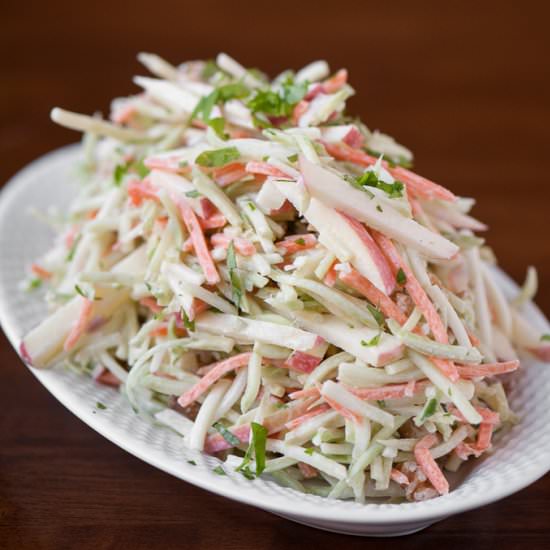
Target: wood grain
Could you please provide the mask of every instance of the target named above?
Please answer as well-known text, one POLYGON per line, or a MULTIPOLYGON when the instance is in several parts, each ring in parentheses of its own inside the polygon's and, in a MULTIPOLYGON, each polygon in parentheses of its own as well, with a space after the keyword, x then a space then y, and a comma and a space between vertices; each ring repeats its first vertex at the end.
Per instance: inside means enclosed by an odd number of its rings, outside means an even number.
MULTIPOLYGON (((505 269, 519 281, 530 263, 539 267, 539 306, 550 313, 550 268, 547 229, 550 188, 547 166, 550 120, 550 42, 547 24, 550 13, 547 2, 340 2, 195 2, 135 1, 131 3, 22 2, 2 1, 0 116, 0 178, 2 182, 35 157, 78 137, 49 123, 48 112, 54 104, 84 112, 107 111, 111 97, 135 92, 130 76, 141 71, 134 58, 137 50, 156 51, 174 62, 186 59, 211 57, 223 49, 249 66, 258 66, 273 74, 290 65, 296 68, 317 57, 326 57, 334 68, 346 65, 358 94, 351 106, 371 128, 380 128, 414 149, 418 171, 462 194, 478 198, 475 214, 491 226, 487 236, 505 269)), ((343 542, 351 549, 359 546, 429 548, 442 544, 446 548, 548 548, 550 539, 547 512, 550 490, 550 477, 499 503, 443 521, 421 533, 398 540, 366 540, 316 531, 210 494, 153 469, 110 444, 66 411, 33 379, 2 336, 0 350, 3 377, 0 384, 0 548, 207 548, 248 549, 327 547, 343 542)))

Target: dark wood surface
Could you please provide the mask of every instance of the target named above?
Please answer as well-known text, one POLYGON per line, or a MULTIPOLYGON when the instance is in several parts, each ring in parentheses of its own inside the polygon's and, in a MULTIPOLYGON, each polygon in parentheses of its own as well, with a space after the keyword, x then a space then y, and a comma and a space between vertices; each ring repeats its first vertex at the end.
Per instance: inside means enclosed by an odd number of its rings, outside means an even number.
MULTIPOLYGON (((520 281, 528 264, 538 266, 541 287, 538 304, 550 313, 550 270, 548 236, 550 183, 547 166, 550 129, 549 12, 546 2, 300 2, 146 2, 25 2, 4 0, 1 5, 0 178, 1 183, 35 157, 78 137, 49 123, 48 112, 54 104, 89 113, 107 110, 110 98, 135 91, 130 77, 140 71, 134 56, 139 50, 156 51, 172 61, 210 57, 223 49, 249 66, 258 66, 274 74, 287 66, 298 67, 315 58, 326 57, 334 68, 347 66, 358 95, 351 104, 371 128, 381 128, 415 150, 418 170, 461 194, 477 197, 476 215, 492 226, 487 235, 504 268, 520 281)), ((359 546, 431 548, 550 548, 549 508, 550 476, 504 501, 443 521, 421 533, 398 540, 359 539, 317 531, 215 496, 161 473, 107 442, 58 404, 25 369, 5 339, 1 335, 0 426, 0 548, 285 548, 359 546)))

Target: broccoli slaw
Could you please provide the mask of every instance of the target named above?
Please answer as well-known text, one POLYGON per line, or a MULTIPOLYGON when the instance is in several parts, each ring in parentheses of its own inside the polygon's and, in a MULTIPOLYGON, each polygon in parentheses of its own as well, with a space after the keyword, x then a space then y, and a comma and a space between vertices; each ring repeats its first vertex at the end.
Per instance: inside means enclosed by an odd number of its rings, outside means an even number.
POLYGON ((134 77, 142 93, 113 100, 109 120, 54 108, 53 121, 84 133, 78 195, 66 211, 49 219, 58 235, 52 248, 29 267, 28 289, 43 287, 52 313, 23 339, 19 353, 36 369, 61 365, 121 390, 137 413, 175 430, 187 446, 225 459, 216 474, 232 467, 249 479, 268 474, 284 485, 303 492, 364 502, 366 498, 425 500, 449 492, 446 474, 491 450, 494 437, 518 421, 506 400, 506 376, 520 368, 518 354, 525 352, 550 362, 550 337, 531 326, 522 313, 522 305, 532 299, 537 289, 536 271, 530 267, 520 294, 509 302, 493 278, 494 255, 478 235, 487 227, 469 214, 474 203, 411 171, 413 154, 395 140, 346 114, 346 100, 354 94, 345 68, 331 75, 327 63, 319 60, 298 71, 285 71, 271 81, 260 71, 245 68, 224 53, 212 61, 193 61, 175 67, 152 53, 137 56, 154 77, 134 77))

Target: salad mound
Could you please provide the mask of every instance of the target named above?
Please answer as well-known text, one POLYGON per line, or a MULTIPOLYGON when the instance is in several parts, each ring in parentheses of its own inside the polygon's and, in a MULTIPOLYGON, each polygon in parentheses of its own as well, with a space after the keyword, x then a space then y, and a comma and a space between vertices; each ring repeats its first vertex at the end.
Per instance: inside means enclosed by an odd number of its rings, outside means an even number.
POLYGON ((273 80, 221 53, 214 61, 192 61, 176 67, 155 55, 139 54, 139 59, 154 77, 136 76, 141 93, 113 100, 109 120, 54 108, 53 121, 84 133, 78 192, 67 211, 50 216, 58 235, 53 247, 29 268, 28 289, 43 287, 51 312, 21 343, 21 356, 36 369, 60 365, 121 389, 136 412, 180 433, 186 446, 224 459, 216 474, 233 468, 249 479, 268 474, 293 490, 362 502, 367 498, 425 500, 450 491, 446 473, 491 450, 493 440, 518 420, 506 400, 506 377, 520 367, 519 351, 550 361, 550 335, 541 334, 522 316, 522 305, 535 295, 536 271, 530 267, 522 291, 510 302, 494 280, 494 255, 479 235, 487 226, 470 215, 473 202, 412 171, 413 154, 388 135, 370 129, 346 112, 346 100, 354 94, 345 68, 331 75, 327 62, 317 61, 296 72, 287 69, 273 80))

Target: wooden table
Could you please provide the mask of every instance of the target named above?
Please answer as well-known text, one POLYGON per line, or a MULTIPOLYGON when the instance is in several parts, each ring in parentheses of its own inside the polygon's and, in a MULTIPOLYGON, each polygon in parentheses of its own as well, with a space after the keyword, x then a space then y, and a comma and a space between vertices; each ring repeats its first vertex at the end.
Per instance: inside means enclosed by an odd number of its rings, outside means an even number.
MULTIPOLYGON (((550 196, 547 165, 550 121, 550 42, 547 27, 549 11, 545 2, 411 3, 279 2, 270 4, 202 1, 192 8, 180 2, 132 2, 126 7, 112 3, 43 2, 39 3, 3 2, 0 41, 2 56, 2 84, 0 88, 0 178, 2 182, 35 157, 78 137, 49 123, 48 111, 54 104, 84 112, 107 111, 110 98, 136 91, 129 78, 140 70, 134 59, 137 50, 156 51, 172 61, 209 57, 223 49, 249 66, 260 66, 273 74, 290 64, 295 68, 324 55, 335 69, 346 65, 359 96, 351 104, 371 128, 381 128, 415 150, 418 170, 460 193, 477 197, 476 215, 492 226, 487 236, 504 268, 520 281, 528 264, 538 265, 540 281, 539 306, 550 313, 550 271, 548 235, 550 196)), ((550 544, 548 509, 550 477, 499 503, 449 519, 401 541, 361 539, 318 532, 210 494, 155 470, 109 443, 66 411, 32 378, 2 336, 0 354, 3 375, 0 386, 0 547, 13 548, 282 548, 325 547, 342 544, 349 547, 408 545, 413 548, 449 547, 472 548, 549 548, 550 544)))

